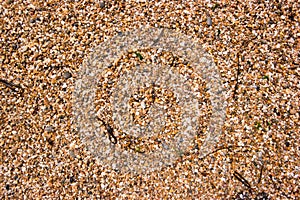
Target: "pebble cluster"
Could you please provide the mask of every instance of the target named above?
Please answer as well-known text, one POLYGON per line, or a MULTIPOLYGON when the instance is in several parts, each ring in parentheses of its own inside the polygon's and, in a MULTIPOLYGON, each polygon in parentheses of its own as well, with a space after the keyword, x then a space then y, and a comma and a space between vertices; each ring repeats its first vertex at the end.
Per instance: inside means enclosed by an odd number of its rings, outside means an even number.
POLYGON ((0 162, 0 196, 4 199, 80 199, 260 199, 299 199, 300 150, 299 134, 300 130, 300 54, 300 2, 291 0, 273 1, 250 0, 246 1, 171 1, 167 0, 157 1, 132 0, 126 1, 59 1, 55 0, 41 1, 21 1, 7 0, 0 3, 0 144, 1 151, 0 162), (85 58, 97 47, 110 38, 123 32, 137 28, 142 25, 168 28, 198 38, 205 48, 211 55, 220 72, 223 84, 227 91, 227 111, 226 120, 220 140, 209 155, 199 158, 199 150, 195 148, 180 158, 173 165, 154 172, 136 175, 119 172, 103 166, 86 148, 74 126, 72 94, 79 70, 85 58))

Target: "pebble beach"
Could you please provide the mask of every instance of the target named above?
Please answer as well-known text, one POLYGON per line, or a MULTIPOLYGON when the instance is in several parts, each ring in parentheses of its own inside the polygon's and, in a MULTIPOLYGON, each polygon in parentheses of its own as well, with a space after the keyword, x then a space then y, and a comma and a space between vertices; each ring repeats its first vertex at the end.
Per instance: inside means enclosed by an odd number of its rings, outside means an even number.
MULTIPOLYGON (((168 1, 147 1, 143 0, 109 1, 84 0, 72 1, 28 1, 0 0, 0 132, 0 199, 296 199, 300 198, 299 176, 300 172, 300 23, 300 3, 296 1, 262 1, 258 0, 244 1, 168 1), (190 149, 169 165, 144 173, 129 173, 131 165, 125 170, 116 170, 97 158, 97 154, 88 147, 88 143, 79 132, 74 111, 76 104, 74 99, 81 70, 95 53, 100 53, 104 43, 114 37, 143 27, 162 28, 194 38, 211 58, 219 72, 220 82, 225 91, 225 100, 220 100, 226 107, 226 116, 218 139, 204 155, 201 148, 205 139, 213 109, 205 90, 206 79, 201 79, 186 61, 169 53, 148 49, 126 54, 98 80, 95 98, 95 109, 103 135, 108 132, 110 141, 116 137, 117 148, 143 156, 143 152, 154 152, 163 146, 159 141, 177 134, 181 123, 185 126, 183 118, 188 109, 195 110, 192 103, 185 109, 175 95, 186 95, 186 90, 176 92, 161 88, 155 82, 141 87, 127 84, 123 79, 111 94, 108 90, 109 80, 118 80, 123 72, 134 79, 135 73, 129 73, 138 62, 145 70, 148 63, 161 63, 165 66, 171 66, 173 71, 185 77, 199 102, 203 102, 194 140, 195 148, 190 149), (125 132, 134 132, 133 123, 148 127, 147 131, 155 132, 162 122, 168 135, 154 136, 139 141, 139 133, 134 138, 125 132), (131 91, 135 94, 127 99, 132 109, 127 113, 121 112, 124 91, 131 91), (154 120, 168 115, 164 121, 154 120), (113 126, 113 120, 122 126, 113 126), (119 132, 113 136, 112 129, 119 132), (116 100, 109 103, 109 98, 116 100)), ((180 80, 169 78, 176 84, 183 84, 180 80)), ((98 152, 106 148, 99 142, 98 152)))

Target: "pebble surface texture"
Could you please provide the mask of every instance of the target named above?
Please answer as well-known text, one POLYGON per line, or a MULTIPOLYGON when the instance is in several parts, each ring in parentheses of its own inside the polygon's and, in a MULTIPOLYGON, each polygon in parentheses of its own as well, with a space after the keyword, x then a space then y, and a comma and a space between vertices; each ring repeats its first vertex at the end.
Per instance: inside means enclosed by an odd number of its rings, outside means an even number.
MULTIPOLYGON (((153 1, 22 1, 6 0, 0 2, 0 138, 0 195, 1 199, 165 199, 299 199, 300 149, 299 135, 300 131, 300 66, 300 24, 300 3, 296 1, 153 1), (85 59, 103 42, 123 32, 138 28, 142 25, 170 29, 197 38, 206 51, 209 52, 219 70, 222 83, 226 89, 227 113, 221 136, 210 154, 200 159, 197 147, 183 155, 172 165, 157 171, 135 175, 114 170, 101 164, 86 147, 74 125, 73 106, 72 96, 80 67, 85 59)), ((159 91, 156 96, 168 96, 171 100, 173 95, 167 95, 169 91, 159 91)), ((128 59, 128 63, 133 62, 141 55, 147 58, 147 52, 141 52, 132 60, 128 59)), ((146 85, 144 90, 153 90, 154 86, 146 85)), ((203 116, 204 128, 207 119, 203 116)), ((101 96, 101 88, 96 96, 101 96)), ((127 63, 125 56, 122 63, 127 63)))
POLYGON ((166 165, 170 165, 184 153, 190 149, 201 146, 198 156, 202 157, 209 153, 220 135, 226 116, 225 91, 222 85, 217 68, 202 47, 186 35, 180 34, 168 29, 148 28, 144 26, 129 33, 123 33, 101 44, 82 65, 80 74, 74 90, 74 112, 79 133, 89 149, 99 158, 102 164, 107 164, 115 170, 125 172, 129 171, 143 173, 150 171, 158 170, 166 165), (194 143, 195 138, 202 130, 203 144, 194 143), (202 115, 209 119, 209 125, 203 130, 204 121, 202 115), (210 116, 209 114, 207 101, 211 103, 210 116), (103 123, 104 131, 100 126, 99 121, 103 123), (98 94, 95 101, 95 94, 98 89, 98 94), (204 93, 208 93, 208 98, 205 97, 204 93), (109 136, 105 135, 105 131, 109 136))

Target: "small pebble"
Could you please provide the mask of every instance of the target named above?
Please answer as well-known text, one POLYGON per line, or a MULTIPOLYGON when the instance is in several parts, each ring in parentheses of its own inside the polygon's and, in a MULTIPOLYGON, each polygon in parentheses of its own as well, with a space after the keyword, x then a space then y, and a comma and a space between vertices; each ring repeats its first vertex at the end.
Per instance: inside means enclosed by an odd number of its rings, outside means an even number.
POLYGON ((52 126, 46 126, 45 129, 46 132, 53 132, 54 131, 54 127, 52 126))
POLYGON ((102 1, 100 3, 100 8, 104 8, 105 7, 105 3, 106 2, 102 1))
POLYGON ((212 26, 212 20, 208 12, 206 13, 207 21, 206 21, 208 26, 212 26))
POLYGON ((72 74, 69 72, 64 72, 63 77, 66 79, 68 79, 72 77, 72 74))

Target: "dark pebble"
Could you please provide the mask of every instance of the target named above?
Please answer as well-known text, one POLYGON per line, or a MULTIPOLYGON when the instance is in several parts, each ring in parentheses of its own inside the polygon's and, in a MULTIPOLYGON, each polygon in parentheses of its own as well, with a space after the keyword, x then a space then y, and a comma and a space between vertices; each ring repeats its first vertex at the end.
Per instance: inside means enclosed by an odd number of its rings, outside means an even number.
POLYGON ((53 132, 54 130, 53 126, 46 126, 45 129, 46 132, 53 132))
POLYGON ((72 74, 69 72, 64 72, 63 76, 66 80, 67 79, 72 77, 72 74))
POLYGON ((70 177, 70 183, 74 183, 76 180, 75 181, 74 177, 70 177))
POLYGON ((286 147, 289 147, 290 145, 290 144, 287 140, 285 143, 286 147))
POLYGON ((104 8, 105 7, 105 3, 106 2, 102 1, 100 3, 100 8, 104 8))

